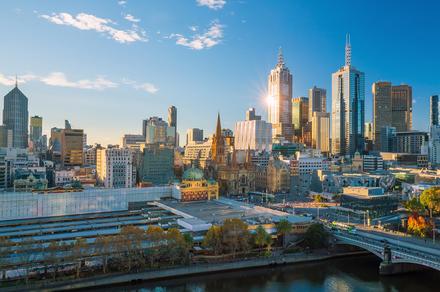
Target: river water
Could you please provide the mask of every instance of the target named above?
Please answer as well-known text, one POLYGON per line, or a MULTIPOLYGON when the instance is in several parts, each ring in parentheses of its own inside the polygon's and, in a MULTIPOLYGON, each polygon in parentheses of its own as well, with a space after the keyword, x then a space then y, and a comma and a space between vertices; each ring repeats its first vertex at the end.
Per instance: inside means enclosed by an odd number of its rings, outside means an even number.
POLYGON ((208 291, 242 292, 249 291, 255 292, 266 291, 349 291, 357 292, 370 291, 414 291, 418 292, 433 291, 440 291, 440 272, 427 270, 392 276, 378 276, 379 260, 373 256, 361 256, 336 259, 312 263, 291 265, 272 268, 263 268, 220 273, 189 277, 153 282, 147 282, 136 285, 131 285, 108 288, 99 291, 159 292, 166 291, 178 292, 189 291, 201 292, 208 291))

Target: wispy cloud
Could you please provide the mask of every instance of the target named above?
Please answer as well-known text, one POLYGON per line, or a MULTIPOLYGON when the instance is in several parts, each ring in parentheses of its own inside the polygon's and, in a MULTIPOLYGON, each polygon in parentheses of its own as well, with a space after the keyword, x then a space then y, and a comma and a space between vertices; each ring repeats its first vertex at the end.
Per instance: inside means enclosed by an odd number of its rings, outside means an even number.
POLYGON ((148 83, 144 83, 140 84, 134 84, 134 88, 141 90, 142 90, 149 93, 154 94, 159 90, 154 84, 148 83))
POLYGON ((14 86, 17 77, 17 84, 23 84, 32 81, 37 81, 50 86, 72 88, 82 89, 101 90, 116 88, 122 85, 125 85, 137 90, 142 90, 149 93, 154 94, 160 90, 154 84, 147 82, 139 82, 125 78, 118 82, 113 81, 101 76, 99 76, 94 79, 90 79, 72 80, 68 78, 64 72, 53 72, 47 75, 40 76, 32 74, 26 74, 17 76, 0 74, 0 84, 7 86, 14 86))
POLYGON ((141 19, 136 18, 132 15, 130 14, 126 14, 124 18, 129 21, 132 22, 136 23, 141 21, 139 20, 141 19))
POLYGON ((226 0, 196 0, 199 6, 205 6, 211 9, 216 10, 223 8, 223 7, 226 3, 226 0))
POLYGON ((65 87, 84 89, 90 89, 101 90, 109 88, 113 88, 118 87, 118 84, 102 77, 98 77, 93 80, 84 79, 76 81, 72 81, 67 79, 64 73, 60 72, 53 72, 47 76, 40 79, 40 81, 48 85, 54 86, 65 87))
POLYGON ((117 24, 110 19, 102 18, 89 14, 84 13, 80 13, 75 16, 68 13, 62 12, 64 13, 53 13, 50 15, 41 15, 42 18, 47 20, 55 24, 62 25, 70 26, 82 30, 90 30, 98 32, 108 36, 110 38, 120 43, 128 43, 140 41, 147 41, 144 31, 137 31, 136 28, 123 30, 112 27, 117 24))
POLYGON ((122 6, 126 4, 128 2, 124 0, 120 0, 116 3, 119 3, 117 4, 122 6))
MULTIPOLYGON (((200 50, 212 47, 220 43, 223 37, 223 26, 217 21, 213 21, 210 25, 208 29, 202 34, 195 34, 190 37, 186 37, 180 34, 172 34, 168 37, 171 38, 176 39, 176 44, 184 46, 196 50, 200 50)), ((193 32, 195 31, 191 29, 193 32)))

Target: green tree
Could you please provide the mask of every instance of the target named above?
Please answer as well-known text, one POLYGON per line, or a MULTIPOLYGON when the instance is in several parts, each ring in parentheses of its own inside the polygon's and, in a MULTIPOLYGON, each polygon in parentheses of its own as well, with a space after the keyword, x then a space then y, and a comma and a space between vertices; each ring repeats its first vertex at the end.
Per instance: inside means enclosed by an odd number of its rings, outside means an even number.
POLYGON ((221 228, 222 242, 226 251, 233 254, 234 259, 237 252, 248 252, 250 247, 250 235, 247 224, 241 220, 236 218, 226 219, 223 224, 221 228))
POLYGON ((164 230, 159 226, 150 225, 146 231, 146 235, 147 241, 149 245, 147 248, 149 257, 150 259, 150 266, 154 266, 155 262, 160 258, 161 254, 161 247, 164 243, 165 235, 164 230))
POLYGON ((285 219, 281 219, 276 225, 277 235, 282 238, 282 244, 284 248, 286 245, 286 238, 289 233, 291 233, 293 228, 291 223, 287 220, 285 219))
POLYGON ((220 226, 212 225, 207 232, 202 243, 203 247, 211 249, 214 254, 216 255, 220 254, 223 250, 222 237, 222 229, 220 226))
POLYGON ((329 235, 328 233, 325 229, 322 224, 316 223, 310 226, 307 230, 304 236, 304 244, 311 249, 324 248, 328 246, 328 239, 329 235))
POLYGON ((416 198, 412 198, 412 199, 407 201, 404 205, 407 210, 414 214, 419 214, 424 212, 425 210, 425 208, 421 202, 416 198))
POLYGON ((259 247, 261 251, 261 248, 262 250, 264 246, 267 246, 269 251, 272 243, 272 239, 271 235, 267 233, 265 229, 260 225, 256 228, 256 232, 254 237, 254 241, 255 245, 259 247))
POLYGON ((128 225, 130 226, 125 226, 121 228, 120 239, 123 243, 123 253, 127 260, 125 262, 127 266, 128 271, 132 271, 133 265, 138 264, 142 264, 143 261, 142 244, 146 237, 144 230, 136 226, 132 226, 128 225))
POLYGON ((189 250, 188 245, 184 237, 181 233, 177 228, 169 228, 166 233, 166 239, 167 243, 166 248, 166 253, 172 265, 176 262, 182 261, 187 257, 189 250))
MULTIPOLYGON (((429 210, 429 214, 431 223, 433 230, 435 230, 435 221, 433 218, 433 214, 436 213, 440 212, 440 187, 433 187, 426 190, 424 190, 420 196, 420 202, 423 206, 429 210)), ((434 232, 433 235, 434 237, 434 232)))

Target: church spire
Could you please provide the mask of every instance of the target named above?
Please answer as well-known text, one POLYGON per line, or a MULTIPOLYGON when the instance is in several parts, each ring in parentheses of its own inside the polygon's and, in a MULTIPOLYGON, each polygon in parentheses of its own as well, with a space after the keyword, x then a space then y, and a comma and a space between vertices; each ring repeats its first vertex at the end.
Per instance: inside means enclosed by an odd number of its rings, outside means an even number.
POLYGON ((216 130, 216 138, 218 139, 220 138, 222 133, 221 130, 222 130, 221 125, 220 118, 220 114, 218 113, 217 121, 216 130))
POLYGON ((350 35, 348 32, 346 36, 345 54, 345 66, 351 66, 351 48, 350 39, 350 35))

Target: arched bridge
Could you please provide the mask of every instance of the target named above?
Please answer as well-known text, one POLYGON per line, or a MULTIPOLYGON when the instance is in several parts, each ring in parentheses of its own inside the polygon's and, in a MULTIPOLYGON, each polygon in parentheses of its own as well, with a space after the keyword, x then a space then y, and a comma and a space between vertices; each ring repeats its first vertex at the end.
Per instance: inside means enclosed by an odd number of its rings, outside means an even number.
POLYGON ((371 252, 383 260, 379 271, 383 274, 391 274, 400 272, 409 271, 408 267, 416 265, 427 267, 440 271, 440 249, 437 249, 406 241, 393 239, 375 234, 371 234, 365 231, 356 231, 354 234, 343 230, 332 230, 332 233, 337 243, 344 244, 353 245, 371 252))

